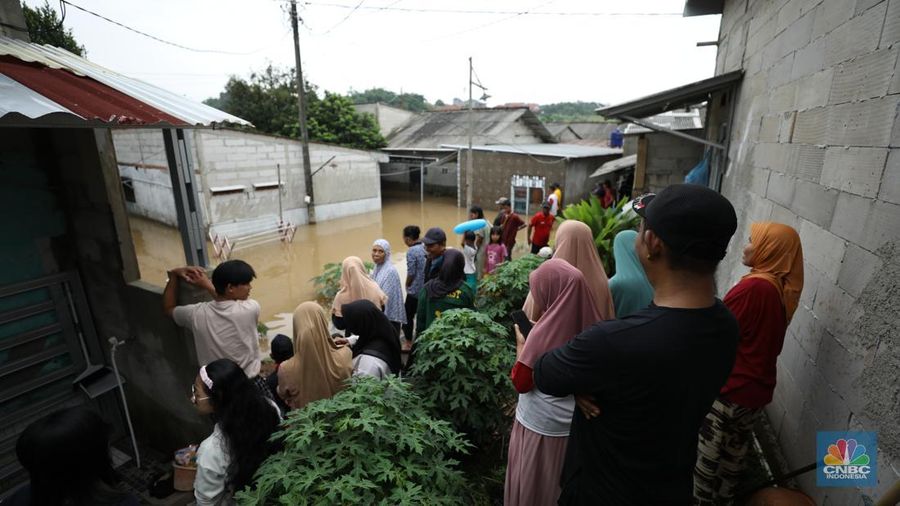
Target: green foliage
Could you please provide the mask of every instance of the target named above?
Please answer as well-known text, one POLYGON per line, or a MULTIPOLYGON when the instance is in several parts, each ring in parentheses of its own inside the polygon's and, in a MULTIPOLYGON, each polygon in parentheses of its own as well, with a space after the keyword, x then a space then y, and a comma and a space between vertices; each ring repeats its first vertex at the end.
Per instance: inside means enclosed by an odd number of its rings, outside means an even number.
POLYGON ((272 436, 283 440, 285 449, 265 460, 256 475, 256 489, 240 491, 235 497, 241 505, 373 504, 396 505, 467 504, 465 478, 450 455, 466 452, 468 445, 448 422, 430 418, 420 398, 407 385, 394 377, 379 381, 373 378, 357 378, 349 387, 331 398, 312 403, 300 410, 291 411, 281 431, 272 436))
MULTIPOLYGON (((613 252, 613 241, 616 234, 621 231, 636 228, 640 222, 640 217, 632 212, 623 212, 623 207, 627 202, 627 198, 623 198, 613 206, 604 209, 597 197, 589 197, 588 199, 568 206, 563 210, 562 215, 565 219, 572 219, 583 222, 590 226, 598 252, 608 276, 614 275, 615 271, 613 252)), ((561 217, 557 217, 557 221, 564 221, 561 217)))
POLYGON ((515 350, 507 330, 483 313, 468 309, 457 309, 444 312, 417 338, 414 362, 410 372, 415 388, 430 405, 438 417, 452 422, 457 429, 467 433, 476 444, 491 440, 495 435, 508 432, 511 419, 506 413, 517 396, 508 375, 515 361, 515 350))
POLYGON ((539 116, 542 121, 547 122, 569 122, 573 121, 586 122, 604 122, 608 120, 594 113, 596 109, 605 105, 597 102, 587 102, 577 101, 575 102, 563 102, 545 105, 541 105, 539 116))
POLYGON ((536 255, 528 254, 517 259, 499 264, 492 274, 483 278, 478 285, 476 306, 478 310, 497 322, 501 323, 510 328, 512 324, 508 317, 509 313, 522 307, 529 291, 529 274, 540 265, 544 259, 536 255))
POLYGON ((355 104, 380 103, 414 112, 421 112, 429 110, 431 106, 424 97, 423 95, 412 93, 397 93, 381 88, 373 88, 360 92, 351 90, 347 97, 355 104))
POLYGON ((324 99, 312 101, 309 106, 309 138, 329 143, 361 149, 377 149, 386 146, 386 142, 380 131, 374 116, 368 113, 358 113, 349 99, 343 96, 326 92, 324 99))
MULTIPOLYGON (((264 71, 251 74, 248 81, 233 75, 226 84, 225 89, 217 98, 208 98, 204 103, 250 121, 258 131, 295 138, 300 137, 299 126, 296 75, 293 69, 284 70, 269 65, 264 71)), ((360 149, 377 149, 386 145, 373 117, 356 113, 351 102, 345 98, 326 92, 324 100, 319 98, 314 85, 306 83, 307 117, 310 140, 332 143, 360 149)))
MULTIPOLYGON (((341 263, 328 263, 323 266, 323 273, 310 279, 314 284, 317 302, 326 306, 330 306, 340 287, 341 271, 342 273, 341 263)), ((367 261, 364 264, 367 270, 371 271, 374 267, 374 263, 367 261)))
POLYGON ((44 5, 33 9, 22 3, 22 9, 31 42, 39 44, 46 44, 62 48, 79 56, 86 56, 86 49, 76 41, 71 30, 63 27, 62 21, 57 15, 56 11, 50 7, 49 2, 45 0, 44 5))

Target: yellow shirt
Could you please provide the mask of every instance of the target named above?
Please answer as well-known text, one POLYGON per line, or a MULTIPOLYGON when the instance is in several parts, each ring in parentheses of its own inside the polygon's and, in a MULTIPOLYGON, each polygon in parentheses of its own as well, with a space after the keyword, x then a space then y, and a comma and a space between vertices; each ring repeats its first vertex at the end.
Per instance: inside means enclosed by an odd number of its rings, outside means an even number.
POLYGON ((558 204, 562 209, 562 192, 560 188, 558 188, 554 190, 554 194, 556 195, 558 204))

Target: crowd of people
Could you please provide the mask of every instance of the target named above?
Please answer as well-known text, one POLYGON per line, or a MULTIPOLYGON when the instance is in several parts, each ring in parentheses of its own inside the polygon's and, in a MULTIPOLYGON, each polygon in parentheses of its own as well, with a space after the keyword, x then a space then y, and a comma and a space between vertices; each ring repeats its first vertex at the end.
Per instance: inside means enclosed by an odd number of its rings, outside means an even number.
MULTIPOLYGON (((262 378, 257 327, 261 306, 250 297, 254 268, 239 259, 221 263, 209 278, 203 268, 172 268, 163 296, 163 310, 178 325, 191 330, 201 365, 190 390, 197 413, 215 420, 213 433, 199 445, 194 491, 197 505, 229 504, 232 493, 248 484, 265 457, 277 449, 269 439, 288 411, 337 394, 354 374, 381 378, 402 373, 404 352, 414 353, 414 340, 448 309, 474 307, 476 283, 512 257, 518 231, 526 227, 531 252, 552 256, 529 276, 529 292, 522 310, 533 326, 526 330, 515 325, 516 359, 509 376, 519 396, 509 443, 504 504, 725 504, 731 499, 739 479, 754 419, 773 396, 776 360, 803 286, 802 250, 797 232, 783 223, 753 223, 742 261, 751 271, 720 301, 713 276, 737 227, 736 212, 727 198, 703 186, 683 184, 635 199, 633 209, 641 217, 640 229, 619 232, 613 244, 615 275, 608 279, 589 227, 580 221, 563 221, 556 232, 553 251, 546 253, 563 196, 555 191, 526 225, 504 197, 496 201, 500 211, 495 221, 463 236, 459 248, 449 248, 444 230, 410 225, 401 230, 406 252, 407 279, 401 281, 387 239, 374 240, 370 254, 375 268, 369 273, 360 257, 343 259, 339 289, 328 312, 315 302, 302 302, 293 313, 293 339, 278 335, 270 347, 276 372, 262 378), (176 294, 182 281, 209 291, 213 301, 178 306, 176 294)), ((106 447, 107 430, 99 417, 83 409, 63 410, 27 428, 17 444, 17 456, 32 476, 32 486, 11 504, 45 504, 38 497, 52 498, 46 504, 136 504, 130 496, 117 493, 106 447), (70 478, 53 470, 79 455, 97 460, 64 503, 57 488, 44 490, 46 481, 70 478)), ((484 219, 482 208, 471 207, 470 219, 484 219)))

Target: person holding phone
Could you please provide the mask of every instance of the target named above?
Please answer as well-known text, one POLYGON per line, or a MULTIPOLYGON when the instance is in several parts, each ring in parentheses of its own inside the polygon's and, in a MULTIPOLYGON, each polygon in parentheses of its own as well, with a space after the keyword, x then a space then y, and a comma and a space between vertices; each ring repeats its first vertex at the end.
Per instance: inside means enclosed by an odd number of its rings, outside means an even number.
MULTIPOLYGON (((562 259, 550 259, 541 264, 529 277, 531 295, 542 316, 531 330, 526 341, 519 324, 516 325, 516 349, 517 361, 511 372, 511 378, 519 396, 515 419, 510 438, 504 500, 505 505, 530 504, 556 504, 561 490, 559 480, 564 459, 575 403, 574 397, 553 397, 542 392, 534 387, 532 368, 540 356, 563 345, 586 328, 602 319, 588 284, 579 270, 562 259)), ((523 318, 525 313, 518 311, 516 320, 523 318)))

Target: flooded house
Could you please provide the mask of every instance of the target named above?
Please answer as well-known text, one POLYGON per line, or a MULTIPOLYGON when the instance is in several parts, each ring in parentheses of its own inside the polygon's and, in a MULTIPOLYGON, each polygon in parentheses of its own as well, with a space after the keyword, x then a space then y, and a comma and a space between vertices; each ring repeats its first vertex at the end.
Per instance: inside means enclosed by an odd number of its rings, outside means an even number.
POLYGON ((419 193, 420 189, 431 194, 457 197, 460 206, 465 205, 465 192, 461 178, 459 158, 459 146, 467 146, 470 130, 473 145, 513 146, 531 144, 554 143, 555 139, 541 122, 535 113, 526 107, 507 108, 476 108, 469 112, 465 110, 437 111, 422 113, 412 118, 404 125, 395 129, 387 139, 388 146, 382 149, 391 159, 381 166, 384 187, 419 193))
MULTIPOLYGON (((202 227, 211 236, 239 238, 276 230, 282 221, 295 226, 308 223, 301 143, 295 139, 229 128, 186 131, 186 144, 189 155, 185 160, 195 175, 195 189, 201 209, 202 227)), ((387 155, 376 151, 365 151, 311 141, 309 146, 317 222, 379 210, 381 206, 379 164, 388 160, 387 155)), ((138 129, 122 129, 112 133, 128 211, 172 226, 177 226, 170 175, 165 159, 161 132, 138 129)))

